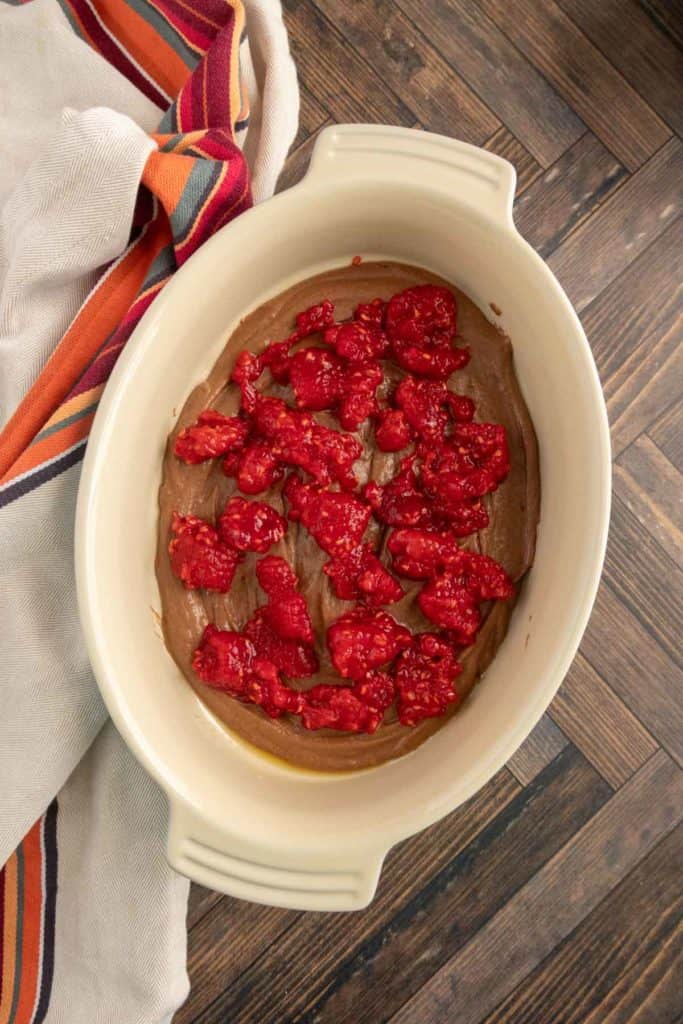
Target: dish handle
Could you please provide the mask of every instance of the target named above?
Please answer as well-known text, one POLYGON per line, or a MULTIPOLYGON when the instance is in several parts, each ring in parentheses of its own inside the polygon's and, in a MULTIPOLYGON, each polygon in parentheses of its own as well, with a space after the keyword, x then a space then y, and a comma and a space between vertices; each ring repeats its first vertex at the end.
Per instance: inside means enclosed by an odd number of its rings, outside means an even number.
POLYGON ((475 208, 487 217, 511 226, 516 180, 516 170, 507 160, 480 148, 444 136, 415 129, 384 125, 348 124, 327 127, 321 131, 313 149, 306 181, 321 179, 338 183, 377 177, 391 183, 405 181, 413 186, 423 184, 451 194, 456 193, 459 200, 475 208))
MULTIPOLYGON (((355 855, 340 853, 330 856, 312 853, 302 855, 298 852, 284 854, 254 847, 229 831, 220 831, 200 817, 194 809, 174 798, 170 803, 167 857, 172 868, 204 886, 232 896, 253 902, 296 910, 337 911, 363 909, 374 896, 386 851, 360 851, 355 855)), ((230 812, 226 807, 226 821, 230 812)))

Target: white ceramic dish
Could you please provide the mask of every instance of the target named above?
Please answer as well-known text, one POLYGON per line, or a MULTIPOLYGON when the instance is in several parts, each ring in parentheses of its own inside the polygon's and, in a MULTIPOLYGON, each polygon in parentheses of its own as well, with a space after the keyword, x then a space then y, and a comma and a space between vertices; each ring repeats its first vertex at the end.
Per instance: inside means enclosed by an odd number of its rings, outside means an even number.
POLYGON ((90 658, 107 707, 126 742, 167 794, 170 806, 169 863, 202 884, 250 900, 294 908, 332 910, 360 908, 372 899, 384 857, 393 844, 434 822, 470 797, 501 767, 530 732, 556 692, 577 649, 592 606, 602 566, 609 514, 610 450, 605 406, 592 356, 576 314, 549 269, 514 229, 512 216, 515 176, 513 166, 488 152, 435 135, 384 126, 349 125, 324 130, 316 143, 309 171, 301 184, 230 223, 191 258, 150 308, 120 358, 97 413, 83 469, 76 524, 76 555, 79 602, 90 658), (160 608, 154 566, 158 490, 165 440, 188 393, 208 373, 232 328, 250 310, 299 279, 349 260, 354 254, 421 264, 459 285, 486 311, 494 301, 503 311, 499 321, 513 339, 517 371, 540 441, 542 506, 536 559, 503 644, 488 672, 458 715, 410 756, 361 773, 321 776, 286 767, 245 746, 220 726, 193 693, 166 651, 152 610, 160 608))

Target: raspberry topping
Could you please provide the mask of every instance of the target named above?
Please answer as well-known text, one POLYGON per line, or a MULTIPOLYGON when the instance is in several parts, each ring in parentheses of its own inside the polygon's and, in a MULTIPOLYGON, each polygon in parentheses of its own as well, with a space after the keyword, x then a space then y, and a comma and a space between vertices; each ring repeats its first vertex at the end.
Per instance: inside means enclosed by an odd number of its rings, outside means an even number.
POLYGON ((338 555, 324 565, 323 570, 330 579, 335 594, 342 600, 363 600, 372 606, 395 603, 403 596, 403 591, 399 583, 387 570, 368 544, 359 546, 348 552, 338 555))
POLYGON ((371 670, 386 664, 411 643, 411 632, 385 612, 358 607, 341 616, 327 630, 327 640, 332 662, 342 677, 360 680, 371 670))
POLYGON ((339 356, 353 363, 362 363, 374 361, 382 356, 387 352, 389 345, 387 337, 377 323, 353 321, 348 323, 340 323, 328 328, 324 334, 324 342, 333 347, 339 356))
POLYGON ((414 438, 414 432, 402 409, 385 409, 380 412, 377 418, 377 424, 375 428, 375 439, 379 450, 387 452, 397 452, 408 446, 414 438))
POLYGON ((171 540, 168 547, 173 572, 183 583, 187 590, 200 588, 226 593, 230 588, 239 557, 238 553, 224 544, 213 526, 201 518, 191 515, 183 517, 174 512, 171 527, 174 536, 171 540))
POLYGON ((248 501, 236 495, 229 500, 223 513, 218 520, 218 528, 221 539, 229 546, 237 550, 264 553, 284 536, 287 526, 285 519, 269 504, 259 501, 248 501))
POLYGON ((173 572, 188 589, 201 588, 226 593, 246 551, 260 555, 254 572, 267 599, 237 633, 207 626, 192 661, 198 678, 273 717, 298 714, 303 728, 373 733, 394 701, 399 722, 406 727, 445 713, 458 699, 459 649, 475 642, 488 601, 511 599, 515 588, 502 567, 491 558, 462 549, 457 541, 489 525, 483 497, 496 489, 509 473, 510 462, 505 430, 498 424, 475 422, 475 402, 447 387, 446 379, 469 360, 469 350, 456 346, 457 312, 454 296, 442 286, 420 285, 391 297, 358 304, 350 321, 335 322, 333 303, 328 298, 298 314, 290 336, 268 344, 259 356, 244 350, 236 359, 231 379, 241 391, 241 411, 233 417, 208 408, 175 438, 174 454, 188 465, 221 458, 223 471, 247 497, 270 490, 288 473, 283 489, 289 521, 300 523, 329 558, 323 569, 337 598, 353 604, 326 629, 330 662, 349 685, 323 682, 299 691, 286 681, 310 678, 320 672, 312 621, 295 573, 283 557, 265 554, 285 537, 289 522, 266 501, 232 495, 215 525, 192 515, 173 514, 169 554, 173 572), (381 608, 407 596, 373 544, 362 541, 372 516, 389 534, 386 545, 393 570, 404 579, 422 581, 416 601, 423 615, 442 632, 413 633, 381 608), (378 450, 404 453, 392 477, 386 475, 387 458, 374 463, 354 433, 371 417, 378 450), (353 465, 365 454, 364 466, 380 468, 360 492, 353 465), (391 359, 407 372, 396 386, 396 370, 386 372, 391 359), (277 395, 289 388, 289 400, 266 393, 274 380, 277 395), (325 424, 336 416, 339 430, 317 421, 325 411, 325 424))
POLYGON ((305 600, 296 590, 297 582, 296 576, 286 561, 278 556, 267 556, 257 563, 256 573, 259 584, 270 599, 263 611, 264 619, 279 637, 312 645, 314 641, 313 629, 305 600))
POLYGON ((508 447, 504 428, 498 424, 484 423, 462 423, 455 426, 451 437, 443 444, 424 448, 421 475, 425 490, 431 495, 442 498, 449 502, 458 502, 482 496, 496 489, 499 483, 507 476, 510 466, 508 447))
POLYGON ((394 671, 394 678, 398 695, 397 710, 399 721, 404 725, 413 726, 425 718, 441 716, 447 709, 449 705, 457 702, 459 698, 453 682, 461 671, 461 666, 457 661, 452 647, 435 634, 424 633, 415 637, 411 646, 398 657, 394 671))
POLYGON ((227 417, 211 408, 202 412, 195 423, 183 430, 175 439, 174 448, 175 455, 186 463, 194 464, 232 452, 237 452, 242 448, 250 430, 249 424, 243 419, 237 416, 227 417))
POLYGON ((360 543, 371 516, 371 508, 353 495, 343 492, 333 491, 311 484, 304 484, 296 474, 291 474, 285 485, 284 493, 289 503, 289 520, 301 522, 316 540, 320 547, 330 555, 335 555, 350 551, 360 543))
POLYGON ((334 306, 330 300, 325 299, 320 303, 312 306, 296 315, 296 332, 299 339, 302 339, 315 333, 321 331, 334 323, 334 306))
POLYGON ((341 396, 343 388, 342 363, 335 354, 326 349, 311 347, 298 351, 291 359, 289 365, 289 380, 295 395, 297 408, 311 410, 321 410, 333 408, 341 396))

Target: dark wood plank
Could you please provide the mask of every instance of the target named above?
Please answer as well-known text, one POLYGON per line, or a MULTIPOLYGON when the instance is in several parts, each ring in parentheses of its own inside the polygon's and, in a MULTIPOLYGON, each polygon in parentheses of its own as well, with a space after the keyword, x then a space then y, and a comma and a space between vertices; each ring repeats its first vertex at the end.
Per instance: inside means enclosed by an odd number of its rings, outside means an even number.
MULTIPOLYGON (((637 367, 645 365, 651 374, 653 368, 652 356, 656 341, 682 319, 683 285, 670 274, 683 247, 683 218, 678 218, 614 279, 582 313, 581 319, 592 348, 608 398, 614 393, 616 376, 632 354, 637 352, 632 367, 628 367, 628 377, 632 376, 637 367)), ((620 375, 617 386, 628 378, 620 375)))
POLYGON ((492 112, 449 65, 392 0, 368 0, 360 5, 356 0, 316 0, 316 5, 342 33, 354 49, 373 67, 381 67, 384 80, 402 99, 426 130, 448 134, 468 142, 480 144, 498 128, 500 123, 492 112))
POLYGON ((325 123, 297 148, 292 150, 278 179, 276 191, 281 192, 298 183, 305 174, 308 168, 313 148, 320 130, 333 122, 325 123))
POLYGON ((347 944, 343 959, 332 977, 320 979, 308 1000, 295 1008, 292 1021, 322 1024, 372 1024, 389 1018, 455 951, 467 943, 493 914, 523 885, 604 802, 610 789, 572 748, 567 748, 478 837, 447 864, 413 899, 400 905, 392 919, 382 928, 370 935, 358 946, 347 944))
POLYGON ((662 32, 635 0, 600 0, 599 4, 591 0, 557 0, 559 5, 626 79, 674 131, 683 135, 683 105, 681 92, 683 83, 683 52, 662 32))
POLYGON ((683 473, 683 400, 679 400, 672 403, 653 425, 648 428, 649 435, 668 460, 674 465, 679 472, 683 473))
POLYGON ((683 204, 683 146, 677 138, 669 142, 636 174, 627 181, 583 224, 553 253, 548 262, 560 280, 578 311, 582 311, 676 218, 683 204))
POLYGON ((663 33, 667 36, 683 50, 683 0, 640 0, 640 5, 663 33))
POLYGON ((620 385, 614 390, 608 388, 608 412, 610 417, 613 454, 618 456, 641 432, 646 430, 671 403, 680 392, 680 382, 683 377, 683 314, 668 332, 658 339, 649 339, 654 342, 645 362, 639 356, 645 341, 639 347, 639 351, 628 364, 621 367, 619 373, 611 383, 620 385))
MULTIPOLYGON (((681 956, 680 916, 683 912, 679 866, 683 861, 683 827, 679 826, 650 852, 640 863, 549 957, 486 1019, 486 1024, 514 1024, 532 1020, 537 1024, 580 1024, 593 1018, 601 1024, 607 1019, 605 1001, 614 1002, 610 994, 613 987, 621 984, 625 975, 629 978, 628 990, 640 996, 638 981, 649 970, 656 970, 658 977, 670 970, 675 960, 676 945, 681 956)), ((667 1004, 671 1013, 651 1020, 674 1021, 676 1004, 671 998, 667 1004)), ((629 1009, 635 1010, 639 1003, 634 999, 629 1009)), ((634 1019, 630 1016, 620 1016, 624 1022, 634 1019)))
POLYGON ((539 722, 530 735, 507 763, 507 767, 523 786, 528 785, 567 745, 568 739, 548 715, 543 715, 539 722))
POLYGON ((323 125, 330 120, 330 114, 312 94, 302 81, 299 85, 300 97, 299 131, 291 148, 291 152, 298 150, 301 145, 323 125))
POLYGON ((225 897, 201 919, 189 935, 189 969, 191 988, 189 997, 174 1019, 174 1024, 190 1024, 206 1010, 211 1021, 218 1021, 210 1007, 225 988, 229 986, 301 916, 297 912, 262 906, 225 897))
POLYGON ((397 0, 398 5, 417 27, 519 140, 542 166, 548 167, 585 131, 582 122, 552 88, 544 77, 529 63, 494 24, 477 10, 471 0, 432 0, 417 7, 411 0, 397 0))
POLYGON ((622 603, 632 611, 672 660, 683 665, 683 652, 680 641, 680 625, 683 620, 683 574, 656 541, 641 525, 620 497, 616 493, 613 497, 611 527, 605 562, 604 576, 622 603))
POLYGON ((673 697, 680 692, 681 671, 656 642, 639 620, 616 596, 608 584, 604 583, 599 590, 594 609, 581 645, 581 651, 594 668, 641 721, 658 742, 683 764, 683 706, 673 697))
POLYGON ((517 174, 516 189, 516 195, 520 195, 538 176, 542 170, 539 164, 529 152, 505 126, 501 126, 484 144, 483 148, 504 158, 514 165, 517 174))
POLYGON ((193 883, 190 888, 188 904, 187 923, 188 930, 191 930, 194 926, 222 897, 221 894, 197 884, 193 883))
POLYGON ((593 134, 587 133, 564 154, 553 167, 536 179, 518 200, 515 207, 515 222, 519 231, 544 258, 556 249, 574 229, 587 219, 627 176, 626 170, 593 134))
POLYGON ((208 1010, 197 1019, 203 1024, 226 1020, 239 1020, 240 1024, 279 1024, 285 1018, 292 1023, 305 1004, 337 974, 344 959, 368 937, 388 923, 400 909, 417 898, 422 888, 440 875, 446 865, 481 834, 519 795, 520 787, 507 770, 503 770, 469 802, 437 825, 396 848, 387 859, 376 898, 368 909, 356 914, 305 914, 265 956, 247 970, 235 985, 228 987, 208 1010))
POLYGON ((392 1024, 413 1024, 417 1021, 427 1021, 431 1024, 478 1024, 599 904, 683 817, 683 773, 661 750, 540 870, 510 898, 504 907, 391 1019, 392 1024))
POLYGON ((284 7, 291 48, 300 76, 309 90, 337 122, 360 121, 385 122, 408 125, 414 122, 414 115, 387 85, 382 74, 370 66, 352 50, 336 27, 332 26, 310 0, 286 0, 284 7))
POLYGON ((683 476, 668 460, 650 438, 643 434, 620 456, 614 469, 614 484, 616 492, 640 523, 679 567, 683 570, 683 511, 681 497, 683 493, 683 476))
POLYGON ((571 742, 575 744, 596 769, 614 789, 620 788, 657 750, 657 743, 637 718, 615 694, 582 655, 578 654, 567 676, 549 709, 549 715, 571 742))
POLYGON ((550 82, 589 127, 627 168, 635 171, 670 138, 671 131, 658 116, 552 0, 478 0, 481 7, 550 82))

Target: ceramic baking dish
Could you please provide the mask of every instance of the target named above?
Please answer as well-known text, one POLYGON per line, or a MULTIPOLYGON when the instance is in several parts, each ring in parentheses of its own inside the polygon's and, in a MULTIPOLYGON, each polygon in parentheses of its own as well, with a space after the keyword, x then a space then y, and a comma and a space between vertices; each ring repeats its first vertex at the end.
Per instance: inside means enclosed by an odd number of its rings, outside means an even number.
POLYGON ((605 406, 591 353, 577 316, 550 270, 515 230, 512 212, 516 172, 509 163, 487 152, 437 135, 386 126, 350 125, 325 129, 318 138, 307 175, 299 185, 237 218, 200 249, 166 287, 140 323, 117 364, 98 411, 83 468, 76 523, 76 557, 79 603, 89 654, 104 700, 125 741, 167 794, 170 810, 167 858, 174 867, 204 885, 245 899, 286 907, 321 910, 357 909, 372 899, 384 857, 392 845, 442 817, 476 792, 505 762, 527 736, 553 697, 575 654, 593 602, 602 564, 609 516, 610 452, 605 406), (297 281, 358 255, 421 264, 459 286, 487 312, 493 302, 503 313, 491 316, 511 335, 519 377, 540 441, 542 505, 536 558, 501 650, 460 713, 409 756, 360 773, 322 775, 286 767, 240 742, 213 718, 193 692, 164 648, 156 613, 160 604, 154 569, 158 487, 166 438, 191 388, 206 376, 232 329, 247 312, 297 281))

